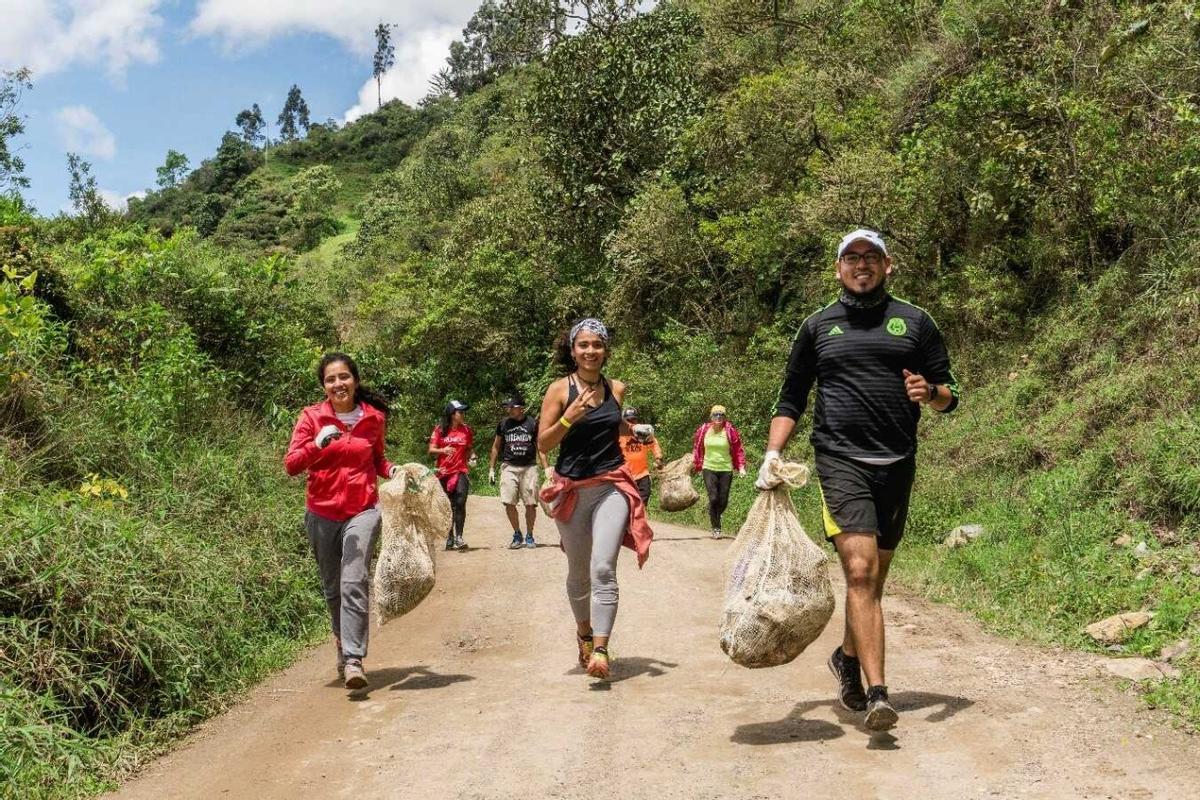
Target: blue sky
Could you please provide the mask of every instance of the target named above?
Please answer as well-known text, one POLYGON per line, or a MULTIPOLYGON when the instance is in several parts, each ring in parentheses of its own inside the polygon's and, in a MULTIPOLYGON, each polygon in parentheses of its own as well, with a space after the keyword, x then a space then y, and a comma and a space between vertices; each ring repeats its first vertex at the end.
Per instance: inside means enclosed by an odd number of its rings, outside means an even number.
POLYGON ((272 127, 291 84, 299 84, 315 122, 331 117, 341 122, 374 108, 375 87, 372 78, 373 28, 379 20, 396 23, 397 65, 384 80, 384 96, 414 102, 426 93, 428 77, 442 65, 450 41, 459 35, 479 0, 443 0, 437 3, 367 0, 344 4, 305 0, 196 0, 190 3, 155 0, 0 0, 0 69, 33 68, 34 90, 25 94, 20 110, 27 116, 25 136, 18 142, 31 186, 22 193, 41 214, 52 215, 67 206, 66 152, 73 149, 91 162, 100 187, 111 203, 154 186, 155 172, 169 148, 185 152, 194 167, 213 154, 225 130, 233 129, 236 112, 258 102, 272 127))

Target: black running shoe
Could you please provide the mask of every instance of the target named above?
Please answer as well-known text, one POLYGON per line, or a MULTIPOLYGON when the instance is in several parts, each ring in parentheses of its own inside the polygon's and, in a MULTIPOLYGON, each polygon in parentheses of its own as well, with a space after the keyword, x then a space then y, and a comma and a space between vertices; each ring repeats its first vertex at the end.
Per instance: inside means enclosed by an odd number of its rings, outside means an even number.
POLYGON ((445 550, 450 551, 455 549, 455 538, 452 533, 447 539, 445 546, 445 550))
POLYGON ((840 645, 830 656, 827 663, 829 668, 839 683, 839 703, 849 711, 861 712, 867 709, 867 696, 862 683, 859 660, 845 655, 840 645))
POLYGON ((867 695, 867 711, 864 722, 867 729, 876 732, 888 731, 898 722, 898 714, 889 701, 886 686, 871 686, 867 695))

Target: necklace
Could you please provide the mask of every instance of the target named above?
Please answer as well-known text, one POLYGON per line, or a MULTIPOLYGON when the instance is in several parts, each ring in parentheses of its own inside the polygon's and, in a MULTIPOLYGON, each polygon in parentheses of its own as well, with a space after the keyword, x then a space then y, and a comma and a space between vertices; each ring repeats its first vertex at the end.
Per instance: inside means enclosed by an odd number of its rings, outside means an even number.
POLYGON ((601 377, 594 381, 589 381, 583 378, 577 370, 575 376, 576 380, 581 383, 594 390, 601 385, 603 378, 601 377))

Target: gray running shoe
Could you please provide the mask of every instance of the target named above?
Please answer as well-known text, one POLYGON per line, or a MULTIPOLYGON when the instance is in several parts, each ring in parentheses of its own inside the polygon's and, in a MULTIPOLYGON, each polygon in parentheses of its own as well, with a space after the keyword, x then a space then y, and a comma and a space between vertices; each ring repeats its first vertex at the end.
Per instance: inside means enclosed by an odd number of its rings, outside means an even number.
POLYGON ((468 549, 468 546, 462 536, 454 536, 454 549, 460 551, 464 551, 468 549))
POLYGON ((354 691, 361 690, 367 688, 368 682, 362 664, 361 659, 353 658, 346 659, 345 670, 345 679, 344 684, 346 689, 354 691))
POLYGON ((875 732, 882 732, 891 729, 898 721, 898 714, 889 701, 886 686, 871 686, 867 694, 867 711, 864 722, 866 729, 875 732))

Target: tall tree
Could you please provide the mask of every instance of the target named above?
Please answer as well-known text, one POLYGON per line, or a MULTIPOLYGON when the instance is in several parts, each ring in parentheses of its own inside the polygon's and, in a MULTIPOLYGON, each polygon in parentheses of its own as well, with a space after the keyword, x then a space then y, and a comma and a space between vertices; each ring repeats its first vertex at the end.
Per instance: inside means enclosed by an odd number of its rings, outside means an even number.
POLYGON ((99 192, 96 177, 91 173, 92 165, 74 153, 67 153, 67 165, 69 177, 69 198, 74 208, 89 225, 94 225, 104 217, 107 211, 107 207, 99 192))
POLYGON ((30 69, 23 68, 18 70, 0 72, 0 191, 15 191, 29 186, 29 181, 23 174, 25 163, 10 146, 10 140, 25 132, 24 117, 18 110, 23 92, 32 88, 30 69))
POLYGON ((286 101, 277 121, 280 128, 280 135, 284 140, 291 141, 296 139, 301 128, 307 133, 310 124, 309 109, 298 86, 294 84, 289 91, 286 101))
POLYGON ((263 161, 263 154, 235 133, 226 132, 214 158, 211 163, 209 191, 219 194, 228 194, 232 192, 235 185, 243 178, 251 174, 263 161))
POLYGON ((238 113, 235 122, 240 129, 244 140, 251 145, 257 145, 265 138, 263 134, 266 124, 259 105, 255 102, 250 109, 244 109, 238 113))
POLYGON ((164 164, 156 169, 158 186, 164 189, 177 186, 183 179, 189 169, 189 161, 186 155, 172 149, 169 149, 166 155, 164 164))
POLYGON ((377 99, 378 107, 382 106, 381 91, 381 77, 395 64, 395 48, 391 41, 391 25, 380 22, 375 29, 375 34, 377 46, 373 62, 373 74, 377 84, 377 99))
POLYGON ((462 39, 451 44, 446 68, 437 74, 432 83, 435 92, 452 93, 460 97, 495 79, 499 74, 539 59, 565 38, 569 25, 580 33, 611 34, 618 24, 637 16, 639 0, 484 0, 464 29, 462 39))

